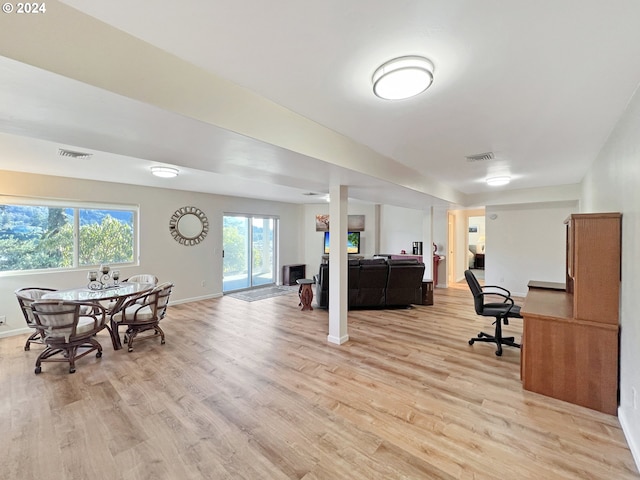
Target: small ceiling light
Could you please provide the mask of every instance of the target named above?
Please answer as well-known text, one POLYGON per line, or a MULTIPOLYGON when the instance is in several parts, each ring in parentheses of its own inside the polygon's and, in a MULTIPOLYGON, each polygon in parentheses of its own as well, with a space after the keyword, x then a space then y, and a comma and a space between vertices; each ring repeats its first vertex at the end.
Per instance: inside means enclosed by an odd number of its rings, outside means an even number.
POLYGON ((168 167, 157 166, 153 166, 151 169, 152 174, 159 177, 166 178, 172 178, 178 176, 179 170, 174 168, 168 167))
POLYGON ((511 179, 509 176, 498 176, 496 177, 486 178, 486 183, 490 186, 503 186, 509 184, 511 179))
POLYGON ((404 99, 418 95, 427 89, 433 81, 434 66, 432 62, 425 58, 417 56, 406 56, 393 59, 380 66, 374 73, 372 78, 373 84, 373 92, 380 98, 392 100, 404 99))

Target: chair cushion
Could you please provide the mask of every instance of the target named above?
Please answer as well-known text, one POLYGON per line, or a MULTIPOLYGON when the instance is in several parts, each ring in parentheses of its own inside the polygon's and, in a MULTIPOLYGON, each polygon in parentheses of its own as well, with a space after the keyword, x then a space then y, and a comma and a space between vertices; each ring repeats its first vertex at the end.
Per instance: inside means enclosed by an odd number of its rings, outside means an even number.
POLYGON ((76 334, 80 334, 94 331, 95 321, 94 317, 80 316, 78 322, 76 329, 76 334))
POLYGON ((490 316, 503 315, 508 309, 508 317, 513 318, 521 318, 520 309, 521 307, 517 305, 513 305, 513 306, 509 303, 488 303, 484 305, 482 316, 490 316), (508 308, 511 307, 511 309, 508 308))
MULTIPOLYGON (((142 322, 152 320, 154 317, 153 311, 150 306, 146 305, 141 307, 141 306, 136 304, 128 307, 124 310, 124 316, 127 321, 140 321, 142 322)), ((123 311, 121 310, 116 313, 111 317, 113 321, 118 322, 123 321, 123 311)))
MULTIPOLYGON (((95 330, 96 325, 94 317, 80 316, 78 319, 76 330, 76 336, 81 336, 88 333, 96 333, 95 330)), ((45 327, 44 330, 46 340, 53 340, 63 338, 65 342, 69 342, 72 329, 70 328, 59 328, 55 330, 45 327)))

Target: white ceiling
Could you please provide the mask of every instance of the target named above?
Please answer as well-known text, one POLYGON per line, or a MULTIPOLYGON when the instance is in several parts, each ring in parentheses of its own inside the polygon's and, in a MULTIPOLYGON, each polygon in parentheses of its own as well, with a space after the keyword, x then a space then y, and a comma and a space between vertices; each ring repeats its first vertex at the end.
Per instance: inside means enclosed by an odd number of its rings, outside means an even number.
MULTIPOLYGON (((113 0, 106 2, 69 0, 47 3, 48 12, 37 20, 45 21, 73 7, 143 41, 271 101, 384 158, 389 177, 376 165, 344 159, 333 162, 276 140, 255 139, 172 109, 132 98, 48 71, 46 66, 20 63, 19 43, 31 41, 31 32, 21 30, 15 42, 0 43, 0 168, 298 202, 318 201, 301 193, 325 193, 333 183, 348 184, 351 199, 408 206, 436 204, 441 197, 439 185, 445 185, 463 199, 494 190, 484 184, 485 177, 503 172, 512 176, 512 183, 498 191, 578 184, 606 140, 640 82, 640 2, 633 0, 545 0, 536 2, 488 0, 328 0, 310 3, 293 0, 249 1, 225 0, 172 2, 113 0), (402 55, 423 55, 435 63, 435 80, 429 91, 412 99, 394 102, 377 99, 371 92, 371 74, 383 62, 402 55), (179 166, 182 175, 171 181, 150 177, 148 167, 157 163, 179 166), (56 156, 58 146, 95 152, 91 161, 72 161, 56 156), (495 153, 496 160, 470 163, 464 157, 490 151, 495 153), (396 174, 415 178, 415 183, 393 180, 396 174)), ((82 65, 73 65, 74 53, 57 52, 64 67, 81 73, 82 65)), ((16 16, 2 15, 0 29, 16 16)))

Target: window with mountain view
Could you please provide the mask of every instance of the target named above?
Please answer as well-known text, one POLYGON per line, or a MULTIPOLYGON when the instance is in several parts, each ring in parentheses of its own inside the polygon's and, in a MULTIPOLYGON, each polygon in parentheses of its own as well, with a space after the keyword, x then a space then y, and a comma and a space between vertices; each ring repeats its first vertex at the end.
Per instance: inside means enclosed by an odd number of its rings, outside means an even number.
POLYGON ((125 264, 134 262, 134 253, 135 225, 136 211, 124 209, 101 209, 36 205, 0 204, 0 272, 52 269, 68 269, 106 264, 125 264))

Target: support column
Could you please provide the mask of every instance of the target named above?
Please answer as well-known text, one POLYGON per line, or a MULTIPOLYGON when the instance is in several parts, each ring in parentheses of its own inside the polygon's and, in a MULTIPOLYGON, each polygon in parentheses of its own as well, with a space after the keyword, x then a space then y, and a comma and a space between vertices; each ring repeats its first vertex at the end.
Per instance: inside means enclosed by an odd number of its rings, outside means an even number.
POLYGON ((329 278, 329 326, 328 343, 342 344, 348 341, 347 325, 348 307, 348 262, 347 243, 348 211, 348 186, 339 185, 330 187, 330 221, 329 225, 330 235, 329 278))

